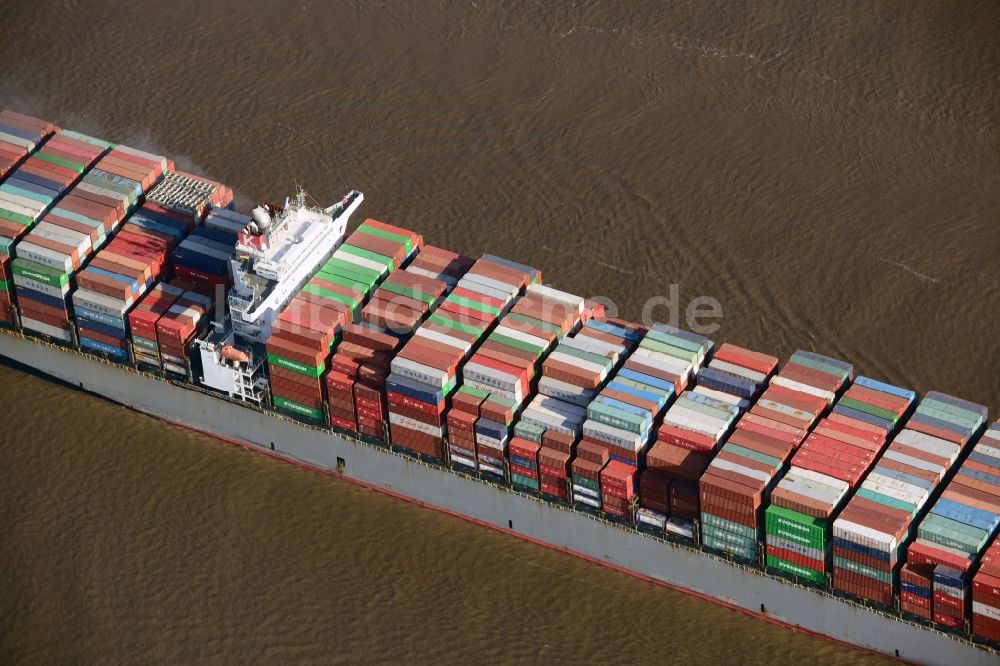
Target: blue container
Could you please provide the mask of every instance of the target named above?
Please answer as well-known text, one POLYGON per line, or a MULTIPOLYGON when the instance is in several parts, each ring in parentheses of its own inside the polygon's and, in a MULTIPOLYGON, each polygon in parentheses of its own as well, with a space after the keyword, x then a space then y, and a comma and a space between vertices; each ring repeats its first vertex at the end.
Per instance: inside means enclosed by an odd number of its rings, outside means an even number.
POLYGON ((13 127, 4 124, 0 124, 0 132, 15 136, 37 144, 40 137, 28 131, 13 127))
POLYGON ((110 346, 98 341, 83 337, 79 338, 81 346, 111 355, 122 360, 128 360, 128 354, 124 351, 110 346))
POLYGON ((15 178, 24 182, 29 182, 44 188, 49 191, 54 192, 56 197, 65 187, 60 183, 28 172, 20 168, 12 174, 11 179, 15 178))

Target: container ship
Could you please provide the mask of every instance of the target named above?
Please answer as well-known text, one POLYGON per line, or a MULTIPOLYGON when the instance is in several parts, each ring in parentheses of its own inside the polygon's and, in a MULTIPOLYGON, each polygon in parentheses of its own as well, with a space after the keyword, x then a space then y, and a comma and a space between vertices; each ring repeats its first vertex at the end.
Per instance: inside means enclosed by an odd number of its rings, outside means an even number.
POLYGON ((746 614, 855 647, 921 664, 987 664, 1000 657, 1000 425, 990 423, 986 407, 936 391, 924 394, 855 373, 850 362, 802 350, 786 360, 661 324, 643 325, 607 316, 599 304, 544 284, 540 270, 493 254, 473 259, 430 244, 410 230, 368 218, 349 232, 348 221, 364 200, 359 191, 325 207, 301 193, 237 213, 230 187, 177 169, 169 158, 59 127, 44 120, 4 109, 0 121, 0 356, 142 412, 713 601, 746 614))

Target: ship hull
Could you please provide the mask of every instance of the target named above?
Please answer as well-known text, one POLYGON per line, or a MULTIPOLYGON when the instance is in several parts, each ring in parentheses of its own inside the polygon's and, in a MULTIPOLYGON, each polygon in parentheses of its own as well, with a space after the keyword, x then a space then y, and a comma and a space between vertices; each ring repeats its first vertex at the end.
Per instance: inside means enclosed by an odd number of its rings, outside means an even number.
POLYGON ((152 416, 413 502, 693 595, 776 624, 858 648, 917 663, 985 665, 997 663, 997 653, 957 637, 812 589, 706 554, 686 546, 664 541, 565 507, 506 489, 376 446, 256 410, 154 376, 133 371, 100 359, 4 331, 0 333, 0 355, 67 383, 152 416))

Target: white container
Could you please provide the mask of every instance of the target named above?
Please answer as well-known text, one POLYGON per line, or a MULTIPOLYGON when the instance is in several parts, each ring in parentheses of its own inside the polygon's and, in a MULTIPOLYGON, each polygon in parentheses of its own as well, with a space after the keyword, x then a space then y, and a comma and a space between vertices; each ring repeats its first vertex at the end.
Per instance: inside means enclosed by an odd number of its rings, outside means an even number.
POLYGON ((66 342, 70 342, 72 338, 70 331, 61 329, 27 317, 21 317, 22 327, 66 342))
POLYGON ((391 424, 440 438, 442 435, 442 429, 438 427, 418 421, 414 419, 390 411, 389 420, 391 424))
POLYGON ((73 273, 73 262, 72 257, 68 254, 45 248, 36 245, 25 240, 21 240, 17 245, 16 249, 18 257, 43 265, 61 270, 66 273, 73 273))

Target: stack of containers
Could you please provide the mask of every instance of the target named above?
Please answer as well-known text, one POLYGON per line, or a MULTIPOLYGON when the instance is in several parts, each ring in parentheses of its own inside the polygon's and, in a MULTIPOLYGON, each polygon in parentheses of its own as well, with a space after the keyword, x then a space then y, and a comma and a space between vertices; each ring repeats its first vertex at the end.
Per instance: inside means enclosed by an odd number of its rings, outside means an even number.
POLYGON ((330 362, 331 369, 326 378, 330 423, 340 428, 352 430, 381 439, 385 439, 384 424, 388 418, 384 386, 389 369, 389 362, 401 343, 399 338, 362 325, 346 324, 343 330, 343 338, 330 362))
POLYGON ((334 301, 322 303, 296 296, 286 307, 272 326, 266 347, 272 403, 278 410, 306 418, 317 423, 326 422, 324 411, 324 375, 331 348, 335 343, 349 314, 346 307, 334 301))
POLYGON ((469 258, 435 246, 424 246, 421 252, 410 264, 406 269, 411 273, 445 282, 449 289, 454 288, 463 275, 467 272, 474 262, 469 258))
MULTIPOLYGON (((971 628, 974 636, 1000 644, 1000 535, 993 541, 981 558, 981 565, 973 578, 972 587, 971 628)), ((991 445, 1000 450, 1000 441, 997 446, 991 445)))
POLYGON ((232 237, 234 244, 238 239, 239 234, 244 231, 252 219, 249 215, 242 214, 227 208, 212 208, 204 220, 203 225, 207 230, 225 234, 232 237))
POLYGON ((638 468, 618 460, 612 460, 600 471, 600 481, 602 510, 606 513, 622 519, 631 520, 632 500, 636 497, 639 472, 638 468))
POLYGON ((642 467, 644 453, 652 432, 654 423, 673 396, 685 388, 689 380, 701 365, 712 344, 708 338, 657 324, 646 332, 638 346, 614 377, 587 407, 587 419, 583 426, 584 439, 608 445, 610 457, 635 467, 642 467))
MULTIPOLYGON (((8 175, 21 161, 25 157, 34 152, 41 143, 57 129, 51 122, 5 109, 0 112, 0 181, 5 180, 8 175)), ((26 184, 34 181, 19 179, 26 184)))
POLYGON ((601 500, 600 473, 608 463, 610 459, 608 446, 604 443, 599 441, 592 441, 585 438, 575 446, 575 455, 570 463, 573 500, 577 506, 594 510, 601 510, 601 500))
POLYGON ((398 268, 419 249, 423 241, 419 235, 372 220, 368 220, 354 231, 307 283, 303 290, 307 294, 342 303, 350 312, 349 322, 356 323, 360 322, 361 308, 365 300, 390 273, 398 268), (388 227, 395 231, 387 231, 381 227, 388 227))
POLYGON ((231 283, 230 262, 235 255, 236 237, 224 232, 202 227, 196 227, 179 243, 170 256, 171 264, 177 276, 191 282, 213 294, 220 286, 224 293, 231 283))
POLYGON ((539 457, 540 443, 517 437, 512 437, 509 443, 509 449, 511 482, 515 487, 536 492, 540 491, 539 457))
POLYGON ((184 294, 184 289, 162 282, 146 293, 128 315, 128 322, 133 352, 133 357, 136 363, 142 363, 160 369, 162 361, 157 340, 156 327, 158 321, 177 301, 184 294))
MULTIPOLYGON (((409 268, 394 272, 385 280, 362 311, 362 321, 400 338, 408 338, 438 304, 449 288, 448 284, 441 280, 413 271, 409 268)), ((421 264, 426 264, 434 258, 435 249, 430 247, 430 253, 426 249, 420 252, 414 261, 421 259, 421 264)))
POLYGON ((614 368, 631 353, 642 337, 642 332, 613 323, 591 319, 585 324, 575 336, 564 338, 542 364, 542 376, 538 383, 538 394, 555 398, 586 409, 614 368))
POLYGON ((973 569, 1000 525, 1000 424, 994 424, 977 443, 917 528, 917 539, 907 550, 907 565, 931 574, 933 583, 929 588, 912 585, 917 581, 909 580, 912 590, 901 584, 901 601, 911 605, 930 594, 933 621, 954 628, 962 628, 967 615, 968 595, 973 569))
MULTIPOLYGON (((491 393, 481 408, 481 417, 476 424, 476 448, 481 470, 502 477, 513 422, 531 391, 541 363, 554 345, 578 327, 584 312, 584 299, 538 284, 531 284, 526 293, 501 320, 463 367, 463 384, 491 393)), ((555 418, 570 422, 580 414, 581 408, 569 405, 562 416, 556 409, 560 401, 540 395, 534 404, 541 409, 551 408, 555 418), (544 400, 550 403, 541 407, 544 400)), ((540 445, 541 430, 525 423, 521 430, 522 436, 540 445)), ((577 358, 570 354, 559 354, 569 359, 577 358)), ((589 352, 579 351, 581 356, 589 352)))
MULTIPOLYGON (((434 246, 422 246, 421 250, 406 268, 404 281, 410 281, 411 287, 383 284, 392 300, 413 297, 420 302, 410 308, 417 314, 407 323, 389 331, 398 338, 390 349, 387 339, 381 349, 391 360, 402 342, 397 336, 408 337, 415 327, 420 325, 438 305, 441 297, 455 286, 473 263, 471 259, 434 246), (414 292, 411 286, 420 284, 424 285, 414 292)), ((385 377, 389 374, 388 359, 384 366, 379 366, 377 386, 379 406, 376 411, 374 392, 366 388, 360 389, 368 392, 367 398, 355 394, 355 400, 358 411, 359 430, 372 435, 376 427, 383 438, 390 406, 401 412, 413 409, 427 416, 438 416, 436 409, 401 393, 385 390, 385 377), (379 413, 377 426, 375 420, 375 411, 379 413), (367 416, 361 413, 367 410, 367 416)), ((418 329, 421 337, 434 338, 433 334, 426 328, 418 329)), ((365 369, 364 365, 361 369, 363 375, 365 369)))
POLYGON ((100 250, 87 267, 75 276, 79 288, 71 298, 81 346, 107 354, 119 360, 129 360, 129 349, 127 329, 127 314, 135 302, 145 294, 152 285, 169 271, 168 256, 171 244, 168 240, 134 232, 125 224, 107 246, 100 250))
MULTIPOLYGON (((213 299, 200 291, 197 286, 190 283, 184 283, 185 291, 159 318, 156 323, 156 342, 161 361, 161 367, 165 371, 190 378, 188 368, 189 344, 206 328, 213 311, 213 299)), ((176 279, 173 284, 178 287, 176 279)))
MULTIPOLYGON (((936 392, 930 392, 921 401, 903 429, 898 433, 833 524, 833 584, 836 589, 891 607, 906 544, 913 536, 911 528, 940 485, 956 464, 966 446, 981 429, 986 420, 986 408, 936 392)), ((919 572, 907 572, 910 582, 919 581, 919 572)))
POLYGON ((469 386, 460 386, 453 395, 450 408, 447 415, 448 446, 451 460, 453 465, 459 465, 470 471, 478 471, 475 436, 475 423, 482 415, 481 406, 490 396, 489 392, 469 386))
MULTIPOLYGON (((544 435, 560 433, 572 444, 578 436, 585 416, 585 407, 593 393, 580 378, 589 371, 595 374, 607 374, 596 367, 585 368, 606 362, 603 353, 614 358, 615 362, 630 350, 641 335, 630 331, 630 325, 622 322, 606 322, 593 319, 593 306, 584 302, 583 327, 571 338, 565 338, 542 363, 537 395, 524 407, 514 428, 515 435, 543 446, 544 435), (583 352, 594 356, 593 363, 583 360, 583 352), (556 379, 560 372, 566 381, 556 379), (574 368, 567 368, 567 362, 574 368)), ((532 334, 525 328, 532 326, 537 330, 541 322, 528 317, 520 317, 515 313, 498 326, 493 335, 497 344, 511 344, 522 343, 534 346, 540 357, 544 354, 549 336, 558 334, 554 330, 544 333, 544 338, 532 334)), ((540 473, 540 490, 560 499, 566 499, 566 483, 568 468, 568 459, 564 461, 559 453, 541 449, 539 455, 548 457, 551 470, 562 470, 561 474, 547 479, 540 473)))
MULTIPOLYGON (((196 221, 192 218, 180 213, 165 210, 148 202, 144 202, 129 218, 129 224, 165 237, 172 238, 175 247, 181 243, 184 239, 195 227, 196 221)), ((94 174, 90 174, 83 179, 85 181, 94 174)))
MULTIPOLYGON (((223 292, 230 282, 229 263, 234 254, 236 238, 229 229, 219 230, 220 220, 216 219, 212 228, 195 226, 201 224, 214 208, 216 216, 230 216, 222 211, 232 204, 233 194, 231 189, 220 183, 184 172, 177 171, 167 174, 161 182, 147 194, 146 201, 141 211, 144 227, 153 221, 168 224, 167 219, 183 223, 191 233, 177 244, 170 258, 174 273, 206 293, 214 293, 220 284, 223 292)), ((249 220, 244 216, 238 216, 243 220, 249 220)))
POLYGON ((643 335, 635 327, 624 322, 612 322, 588 319, 575 335, 563 339, 543 362, 541 369, 542 376, 538 383, 538 393, 524 409, 515 428, 515 434, 541 444, 544 432, 559 432, 575 440, 580 434, 586 415, 586 408, 598 389, 634 348, 643 335))
MULTIPOLYGON (((25 228, 29 229, 68 187, 77 180, 111 144, 69 130, 58 130, 27 160, 8 174, 0 188, 0 208, 5 219, 25 228), (37 175, 44 179, 40 184, 33 184, 32 175, 37 175)), ((26 140, 25 147, 32 143, 26 140)))
POLYGON ((711 359, 698 374, 696 390, 700 389, 705 395, 722 399, 726 396, 739 399, 737 403, 743 411, 752 404, 767 385, 779 362, 777 357, 743 348, 729 343, 725 343, 714 351, 711 359))
POLYGON ((568 493, 570 474, 570 463, 575 452, 577 437, 552 430, 546 430, 542 436, 542 446, 539 451, 539 462, 540 488, 541 492, 549 497, 566 501, 569 497, 568 493))
POLYGON ((749 407, 766 385, 778 364, 778 358, 725 343, 715 351, 712 357, 697 375, 697 386, 683 393, 667 412, 657 432, 657 440, 647 454, 647 466, 640 478, 640 503, 645 510, 639 519, 654 526, 662 525, 668 516, 690 524, 699 516, 699 493, 698 482, 715 452, 719 443, 742 412, 749 407))
MULTIPOLYGON (((391 362, 391 373, 386 381, 387 390, 411 400, 412 404, 407 406, 399 402, 389 405, 390 430, 393 443, 436 459, 443 458, 442 441, 446 428, 445 406, 458 383, 458 370, 462 363, 528 285, 541 279, 539 272, 522 265, 485 255, 473 264, 435 311, 419 328, 391 362)), ((495 404, 495 412, 503 412, 503 405, 495 404)), ((499 461, 501 475, 503 461, 499 461)))
MULTIPOLYGON (((341 327, 357 321, 364 303, 376 290, 377 285, 418 251, 423 242, 421 235, 373 220, 365 220, 313 276, 281 315, 272 330, 267 346, 273 404, 279 409, 318 422, 326 422, 324 388, 334 403, 330 424, 357 430, 356 396, 374 403, 364 418, 372 420, 365 428, 382 433, 373 421, 380 422, 383 415, 377 387, 355 386, 358 376, 357 367, 368 359, 376 362, 368 368, 367 381, 378 383, 383 376, 378 366, 379 352, 351 341, 339 353, 335 374, 324 378, 331 349, 337 342, 341 327), (316 332, 312 340, 307 341, 301 337, 302 328, 316 332)), ((376 335, 362 337, 376 347, 385 343, 376 335)), ((352 333, 356 341, 361 334, 352 333)))
MULTIPOLYGON (((74 180, 68 175, 55 174, 37 163, 23 165, 15 175, 13 170, 27 156, 33 153, 43 141, 57 129, 52 123, 4 109, 0 114, 0 182, 5 182, 10 175, 10 183, 18 188, 55 197, 74 180)), ((4 206, 12 201, 0 201, 0 322, 13 324, 13 287, 11 267, 11 244, 23 234, 31 218, 13 210, 9 210, 4 206)))
MULTIPOLYGON (((388 411, 385 377, 389 374, 389 363, 402 343, 401 339, 410 334, 414 326, 424 319, 447 288, 447 282, 430 276, 446 275, 450 278, 454 269, 453 262, 458 255, 423 244, 422 235, 368 218, 358 229, 352 248, 372 252, 379 248, 382 252, 393 252, 394 266, 410 261, 405 269, 389 273, 379 287, 366 294, 370 299, 360 312, 361 326, 346 326, 344 340, 335 350, 326 384, 330 407, 330 423, 338 427, 354 430, 384 440, 388 411), (398 243, 403 257, 398 261, 399 251, 392 249, 391 243, 398 243)), ((330 263, 326 275, 317 275, 327 283, 317 283, 323 294, 346 287, 350 278, 357 275, 356 284, 373 285, 380 281, 385 272, 363 265, 358 276, 357 262, 371 261, 371 255, 348 252, 330 263)))
POLYGON ((56 177, 61 177, 58 190, 52 189, 45 194, 31 192, 13 193, 0 187, 0 206, 15 213, 14 221, 23 226, 22 235, 7 252, 13 259, 9 265, 21 314, 21 324, 25 329, 67 342, 72 340, 69 308, 66 299, 71 288, 70 278, 99 243, 93 228, 109 234, 126 211, 99 200, 97 195, 75 188, 50 211, 53 204, 112 144, 71 131, 59 131, 48 140, 42 148, 16 170, 8 181, 37 166, 56 177), (34 225, 44 215, 40 230, 34 225))
POLYGON ((833 403, 837 394, 853 377, 853 366, 838 360, 801 350, 796 352, 749 411, 741 416, 734 431, 709 465, 699 483, 702 544, 753 562, 759 561, 758 546, 761 534, 761 510, 777 476, 822 413, 833 403))
POLYGON ((815 583, 825 583, 830 569, 833 521, 843 504, 852 494, 916 399, 915 392, 859 376, 836 404, 832 413, 845 416, 842 420, 823 419, 810 434, 791 459, 791 467, 772 492, 770 505, 765 512, 765 523, 767 566, 815 583))
MULTIPOLYGON (((171 271, 166 258, 176 243, 176 236, 153 231, 131 223, 130 216, 108 244, 99 250, 84 270, 77 275, 76 281, 79 288, 72 294, 72 309, 77 325, 80 344, 87 349, 104 353, 123 361, 129 359, 128 311, 150 286, 171 271)), ((114 208, 122 216, 129 215, 138 201, 137 194, 152 186, 170 167, 167 159, 122 146, 118 146, 98 161, 94 168, 70 193, 114 208)))

